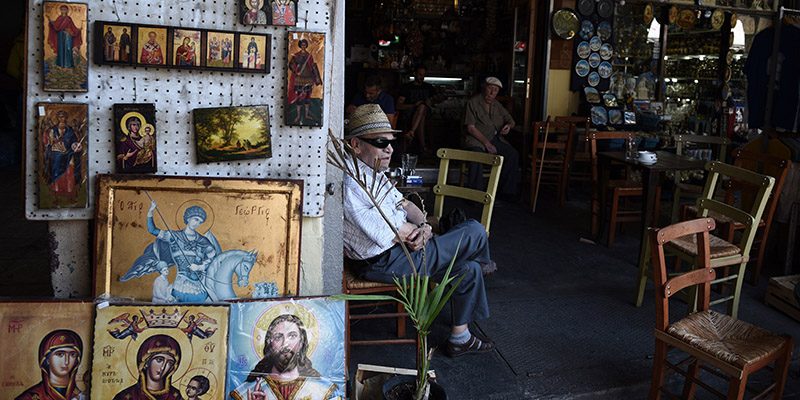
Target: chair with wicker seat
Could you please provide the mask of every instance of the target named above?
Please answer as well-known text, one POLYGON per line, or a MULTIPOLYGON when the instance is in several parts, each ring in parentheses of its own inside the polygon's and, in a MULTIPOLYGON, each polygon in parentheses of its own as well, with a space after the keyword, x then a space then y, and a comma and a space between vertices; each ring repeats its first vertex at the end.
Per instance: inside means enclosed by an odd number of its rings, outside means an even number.
MULTIPOLYGON (((640 208, 635 208, 626 207, 630 198, 643 195, 642 183, 634 182, 631 178, 631 167, 626 165, 626 179, 610 180, 608 190, 611 197, 610 208, 608 216, 609 224, 609 229, 607 246, 612 248, 618 223, 639 221, 642 217, 640 208), (622 207, 619 200, 623 201, 622 207)), ((633 140, 637 137, 632 132, 610 131, 589 133, 589 145, 592 163, 591 169, 592 173, 592 187, 590 208, 591 216, 591 232, 594 237, 598 231, 598 219, 606 217, 605 210, 600 210, 600 199, 601 193, 597 155, 598 147, 598 141, 609 141, 615 139, 629 139, 633 140)), ((659 214, 659 202, 655 201, 653 217, 654 221, 650 221, 654 226, 659 214)), ((660 198, 661 191, 660 186, 656 189, 656 199, 660 198)))
MULTIPOLYGON (((349 363, 350 346, 357 345, 376 345, 410 343, 417 343, 416 338, 405 338, 405 318, 409 316, 401 303, 389 301, 379 302, 347 300, 347 316, 348 324, 346 336, 346 358, 349 363), (365 340, 351 340, 351 331, 350 324, 355 321, 366 319, 379 319, 381 318, 396 319, 397 326, 396 333, 396 338, 365 340), (395 312, 381 312, 361 314, 353 314, 350 310, 371 307, 375 307, 395 304, 395 312)), ((362 261, 351 260, 345 257, 343 280, 343 294, 393 294, 396 290, 396 285, 363 280, 357 276, 355 265, 362 261)))
POLYGON ((709 309, 710 305, 710 286, 715 277, 715 271, 712 265, 709 232, 715 228, 714 220, 707 217, 678 223, 661 229, 653 229, 648 233, 655 278, 656 318, 654 364, 648 400, 660 399, 662 392, 674 399, 679 397, 664 388, 664 376, 670 372, 677 372, 685 377, 681 399, 693 399, 697 385, 721 398, 742 400, 745 390, 755 390, 747 385, 748 378, 753 373, 773 364, 771 383, 753 398, 763 398, 771 392, 775 400, 782 397, 793 347, 793 340, 790 336, 778 335, 766 330, 709 309), (690 234, 694 239, 699 269, 667 279, 665 260, 665 247, 675 240, 690 234), (669 298, 687 287, 696 287, 699 294, 700 303, 698 311, 671 324, 669 320, 669 298), (699 379, 702 369, 729 381, 727 396, 699 379), (676 349, 688 355, 686 359, 676 364, 667 360, 667 352, 676 349))
MULTIPOLYGON (((690 143, 696 146, 707 146, 712 154, 710 160, 726 162, 727 158, 727 148, 732 142, 726 137, 710 136, 678 134, 674 136, 676 148, 676 154, 683 155, 690 150, 683 148, 690 143)), ((702 195, 703 186, 694 184, 681 182, 680 173, 675 174, 673 189, 673 203, 670 221, 674 223, 677 219, 681 203, 681 199, 690 199, 695 200, 702 195)))
POLYGON ((559 116, 555 117, 555 122, 567 122, 575 125, 576 129, 575 149, 574 149, 569 172, 569 181, 587 182, 591 185, 591 153, 588 139, 591 120, 590 117, 568 116, 559 116))
MULTIPOLYGON (((774 183, 775 178, 715 161, 706 162, 705 170, 708 175, 702 197, 697 200, 698 217, 706 217, 713 211, 746 226, 738 240, 729 242, 715 235, 710 235, 710 266, 714 268, 729 266, 733 267, 732 274, 714 279, 713 284, 723 284, 732 289, 732 294, 726 295, 711 302, 712 305, 727 302, 727 313, 735 319, 737 315, 745 267, 749 259, 750 251, 759 221, 761 218, 774 183), (722 175, 758 187, 751 209, 742 210, 715 199, 715 190, 722 175)), ((693 268, 698 265, 699 255, 696 251, 695 237, 678 237, 666 246, 667 251, 681 260, 687 261, 693 268)), ((639 267, 636 291, 636 307, 641 306, 647 279, 649 262, 642 262, 639 267)), ((693 311, 696 307, 697 298, 694 293, 688 293, 689 310, 693 311)))
MULTIPOLYGON (((735 150, 732 154, 733 166, 753 170, 760 168, 766 175, 773 176, 776 180, 762 217, 759 222, 753 246, 758 248, 756 258, 751 253, 750 264, 754 263, 754 268, 750 272, 750 282, 754 285, 758 285, 763 262, 767 239, 780 195, 792 161, 763 153, 756 153, 743 150, 735 150)), ((725 191, 724 203, 734 206, 737 190, 741 195, 741 201, 747 203, 756 195, 758 187, 733 179, 731 179, 724 183, 725 191)), ((725 227, 726 234, 719 235, 729 242, 733 241, 734 232, 746 229, 744 225, 716 212, 710 211, 708 216, 714 218, 720 228, 725 227)), ((683 205, 681 212, 681 220, 686 220, 690 215, 693 219, 697 214, 697 205, 683 205)), ((721 275, 726 276, 728 272, 726 267, 721 275)))

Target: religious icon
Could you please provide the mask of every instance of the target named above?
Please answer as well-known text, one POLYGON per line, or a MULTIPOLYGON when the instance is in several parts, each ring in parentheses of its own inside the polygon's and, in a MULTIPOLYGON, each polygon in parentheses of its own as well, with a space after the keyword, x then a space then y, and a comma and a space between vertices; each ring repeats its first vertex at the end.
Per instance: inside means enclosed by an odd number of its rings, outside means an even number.
POLYGON ((169 399, 198 398, 201 391, 205 394, 204 399, 223 399, 225 364, 227 346, 228 306, 177 306, 161 307, 152 305, 126 306, 111 305, 97 311, 94 334, 95 341, 92 371, 91 398, 120 400, 129 399, 169 399))
POLYGON ((235 34, 231 32, 226 32, 208 31, 206 34, 206 59, 205 66, 211 68, 233 69, 234 65, 234 52, 235 34))
POLYGON ((97 38, 95 48, 95 59, 98 64, 130 64, 133 50, 132 43, 132 25, 124 25, 101 22, 95 22, 95 29, 97 33, 97 38))
POLYGON ((44 1, 43 5, 44 29, 44 90, 49 91, 71 91, 84 92, 88 91, 87 33, 87 5, 83 3, 73 3, 44 1))
POLYGON ((39 174, 38 193, 38 208, 84 208, 87 204, 87 131, 87 104, 53 103, 39 103, 37 107, 38 117, 38 168, 39 174))
POLYGON ((8 301, 0 303, 0 354, 4 354, 0 363, 0 399, 51 399, 74 400, 88 398, 89 368, 91 361, 93 310, 95 305, 90 301, 8 301))
POLYGON ((345 380, 345 353, 344 344, 345 318, 344 301, 327 298, 310 298, 269 301, 244 301, 231 303, 230 316, 230 334, 228 354, 228 371, 226 392, 231 399, 244 400, 251 398, 296 400, 329 400, 343 397, 345 380))
POLYGON ((297 21, 296 16, 297 15, 296 8, 296 2, 293 0, 269 0, 271 14, 270 25, 291 26, 295 26, 297 21))
POLYGON ((239 60, 237 64, 240 70, 251 72, 264 72, 268 71, 270 63, 271 45, 271 35, 259 34, 238 34, 239 42, 239 52, 238 54, 239 60))
POLYGON ((182 67, 199 66, 199 62, 201 54, 201 31, 197 30, 190 30, 174 28, 172 32, 174 55, 171 65, 182 67))
POLYGON ((242 24, 249 25, 266 25, 268 22, 266 13, 263 8, 265 0, 241 0, 241 18, 242 24))
POLYGON ((271 145, 269 115, 269 109, 267 105, 251 106, 193 109, 196 139, 198 163, 202 163, 271 157, 271 145))
POLYGON ((294 181, 274 181, 258 180, 158 177, 153 178, 100 175, 98 181, 100 190, 98 204, 97 243, 98 261, 95 276, 95 293, 162 303, 193 303, 214 302, 240 298, 275 297, 296 294, 298 289, 301 184, 294 181))
POLYGON ((290 57, 287 69, 287 104, 285 125, 316 126, 323 126, 323 72, 325 49, 325 35, 321 33, 301 32, 288 32, 288 53, 290 57))
POLYGON ((152 26, 143 26, 141 25, 137 27, 137 55, 136 59, 138 64, 143 65, 166 65, 166 56, 169 54, 167 50, 168 40, 167 28, 152 26))
POLYGON ((155 108, 154 104, 114 104, 114 124, 116 135, 116 164, 118 173, 151 173, 157 171, 155 108))

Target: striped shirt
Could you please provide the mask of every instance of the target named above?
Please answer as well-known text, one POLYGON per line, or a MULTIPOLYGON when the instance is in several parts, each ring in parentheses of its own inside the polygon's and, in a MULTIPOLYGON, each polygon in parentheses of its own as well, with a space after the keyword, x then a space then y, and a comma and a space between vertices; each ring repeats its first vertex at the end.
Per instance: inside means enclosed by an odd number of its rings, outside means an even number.
MULTIPOLYGON (((348 258, 362 260, 376 256, 391 248, 394 244, 395 234, 369 197, 353 178, 345 174, 343 185, 343 212, 344 216, 343 235, 345 254, 348 258)), ((383 173, 377 173, 378 185, 385 183, 375 198, 379 200, 389 191, 380 204, 380 208, 398 231, 405 221, 408 213, 399 205, 403 199, 402 194, 394 188, 383 173)), ((368 188, 373 186, 373 169, 359 159, 358 165, 361 172, 366 175, 365 179, 368 188)))

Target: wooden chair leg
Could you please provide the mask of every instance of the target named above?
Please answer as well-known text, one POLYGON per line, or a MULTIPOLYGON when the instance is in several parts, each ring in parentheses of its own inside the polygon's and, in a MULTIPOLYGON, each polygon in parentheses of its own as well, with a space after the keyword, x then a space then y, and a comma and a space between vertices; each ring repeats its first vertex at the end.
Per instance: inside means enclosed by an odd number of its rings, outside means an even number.
POLYGON ((783 355, 776 360, 773 370, 773 381, 775 382, 774 397, 776 399, 781 399, 785 387, 785 383, 787 378, 789 365, 793 347, 793 339, 790 337, 786 337, 786 343, 784 344, 783 355))
POLYGON ((727 310, 729 315, 734 318, 737 318, 742 285, 744 278, 744 274, 746 263, 742 263, 737 266, 739 267, 734 267, 734 272, 738 275, 734 281, 733 294, 733 299, 729 300, 727 310))
POLYGON ((760 278, 760 274, 766 246, 767 237, 768 235, 767 226, 759 228, 763 230, 762 233, 761 238, 758 249, 758 254, 756 262, 755 269, 751 270, 751 274, 750 279, 751 284, 757 286, 759 282, 760 278))
POLYGON ((742 378, 732 378, 730 384, 729 391, 727 397, 728 400, 739 400, 743 399, 747 377, 746 373, 742 378))
POLYGON ((690 365, 688 369, 688 375, 685 380, 681 399, 693 399, 695 393, 697 380, 698 380, 701 369, 700 366, 701 362, 699 359, 695 359, 690 365))
POLYGON ((618 190, 613 190, 612 197, 611 207, 609 219, 609 231, 607 247, 609 248, 613 247, 615 233, 617 228, 617 216, 619 205, 619 200, 620 198, 618 190))
POLYGON ((636 288, 635 307, 641 307, 648 277, 647 276, 648 270, 650 263, 650 256, 649 241, 645 241, 640 258, 636 281, 636 288))
POLYGON ((667 345, 657 339, 656 340, 655 347, 653 373, 652 373, 650 389, 648 397, 648 400, 659 400, 661 396, 661 386, 663 385, 665 364, 664 363, 667 353, 667 345))

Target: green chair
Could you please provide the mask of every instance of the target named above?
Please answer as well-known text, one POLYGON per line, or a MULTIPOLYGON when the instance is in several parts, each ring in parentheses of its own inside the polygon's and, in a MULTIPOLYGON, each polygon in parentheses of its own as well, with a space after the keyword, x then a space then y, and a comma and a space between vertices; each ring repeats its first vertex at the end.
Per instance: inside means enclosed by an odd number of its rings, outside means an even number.
MULTIPOLYGON (((727 158, 727 147, 732 142, 726 137, 678 134, 674 136, 676 148, 676 154, 683 155, 689 150, 683 148, 690 143, 695 146, 704 150, 711 150, 712 153, 711 158, 717 161, 726 162, 727 158)), ((676 172, 674 180, 673 203, 670 222, 675 223, 678 219, 678 214, 680 209, 681 199, 698 199, 702 194, 703 186, 686 183, 681 182, 680 173, 676 172)))
POLYGON ((473 201, 483 204, 481 223, 485 228, 488 235, 492 216, 498 183, 503 162, 503 157, 486 153, 446 148, 440 148, 437 152, 440 162, 439 173, 437 183, 433 188, 435 198, 433 215, 428 219, 434 227, 438 227, 438 220, 442 217, 445 197, 455 197, 473 201), (461 161, 463 166, 470 162, 477 162, 489 167, 488 183, 484 191, 448 184, 447 178, 451 161, 461 161))
MULTIPOLYGON (((727 302, 727 315, 737 318, 741 289, 745 270, 757 228, 775 182, 775 178, 715 161, 706 162, 705 170, 708 176, 702 195, 697 201, 698 210, 697 217, 708 217, 709 212, 716 212, 746 226, 738 241, 730 242, 710 234, 711 268, 731 266, 732 270, 730 275, 713 280, 711 284, 723 284, 732 289, 729 294, 712 301, 711 305, 727 302), (742 210, 715 199, 715 190, 722 175, 759 187, 750 210, 742 210)), ((698 264, 695 236, 686 236, 675 239, 664 247, 667 253, 678 257, 678 261, 685 260, 695 269, 698 264)), ((635 306, 640 307, 643 299, 647 278, 653 276, 649 269, 650 261, 641 262, 637 276, 635 306)), ((696 292, 690 292, 687 299, 690 313, 696 309, 696 292)), ((648 241, 645 245, 650 246, 648 241)))

